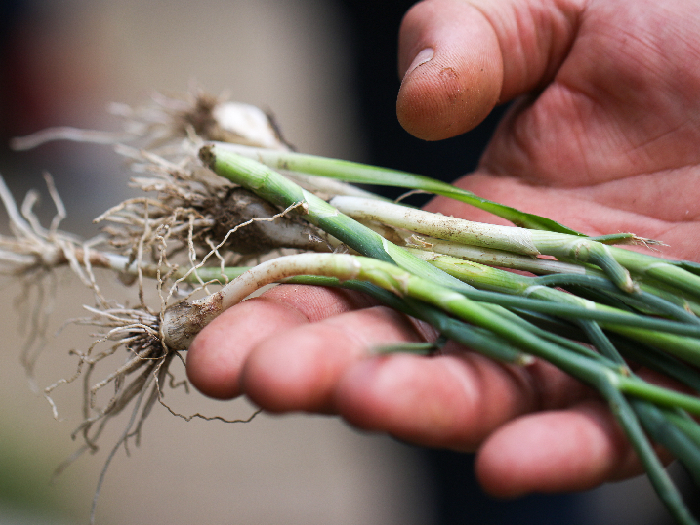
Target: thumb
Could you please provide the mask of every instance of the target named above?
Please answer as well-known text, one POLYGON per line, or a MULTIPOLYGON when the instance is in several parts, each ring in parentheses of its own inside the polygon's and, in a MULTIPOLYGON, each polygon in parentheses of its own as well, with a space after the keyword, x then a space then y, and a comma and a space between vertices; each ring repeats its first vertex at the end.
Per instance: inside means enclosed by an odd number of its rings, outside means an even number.
POLYGON ((426 0, 416 5, 404 15, 399 34, 399 71, 403 78, 396 103, 397 119, 409 133, 427 140, 438 140, 462 134, 472 129, 484 119, 498 102, 504 102, 517 95, 542 86, 552 78, 573 40, 575 22, 580 11, 576 0, 568 2, 553 0, 426 0))

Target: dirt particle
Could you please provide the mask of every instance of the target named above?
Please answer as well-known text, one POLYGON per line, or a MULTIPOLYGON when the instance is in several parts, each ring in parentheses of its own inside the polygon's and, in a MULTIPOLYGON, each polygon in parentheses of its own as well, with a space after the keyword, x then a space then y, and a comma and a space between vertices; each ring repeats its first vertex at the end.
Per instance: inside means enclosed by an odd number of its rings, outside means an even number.
POLYGON ((459 80, 459 75, 453 67, 447 67, 440 70, 439 76, 444 88, 447 99, 452 105, 456 104, 461 97, 463 90, 459 80))

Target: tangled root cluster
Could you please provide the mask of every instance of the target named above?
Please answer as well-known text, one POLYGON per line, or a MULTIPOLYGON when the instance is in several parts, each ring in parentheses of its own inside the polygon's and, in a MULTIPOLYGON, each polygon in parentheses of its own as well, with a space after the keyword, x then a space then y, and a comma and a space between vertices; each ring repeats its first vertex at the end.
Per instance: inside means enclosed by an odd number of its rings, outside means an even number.
POLYGON ((132 170, 139 174, 132 178, 132 184, 145 193, 156 196, 130 199, 106 211, 98 219, 103 225, 111 246, 126 256, 136 258, 139 247, 148 249, 142 254, 154 262, 163 259, 170 261, 182 255, 190 265, 196 259, 201 259, 213 252, 227 265, 243 264, 246 260, 258 258, 278 249, 325 250, 325 246, 319 243, 322 233, 297 219, 288 215, 277 216, 281 211, 246 189, 234 185, 199 165, 193 158, 188 156, 177 165, 147 151, 136 151, 122 147, 118 150, 139 161, 132 164, 132 170), (256 218, 244 228, 238 226, 256 218))
MULTIPOLYGON (((169 306, 204 290, 212 283, 199 278, 197 270, 211 262, 223 270, 217 281, 226 282, 223 267, 265 257, 280 251, 329 251, 329 245, 321 232, 293 218, 288 210, 277 209, 253 194, 216 176, 197 162, 195 152, 204 140, 221 140, 271 148, 288 148, 270 117, 252 106, 232 103, 198 92, 179 99, 156 94, 149 105, 135 108, 115 104, 110 110, 124 120, 124 133, 115 135, 60 127, 16 140, 14 147, 28 149, 48 140, 65 139, 112 144, 117 152, 127 159, 132 173, 131 183, 145 194, 111 207, 96 220, 102 224, 102 235, 85 242, 58 229, 65 212, 50 177, 46 180, 58 212, 49 229, 41 226, 32 209, 37 199, 31 192, 19 210, 1 178, 0 196, 9 215, 12 236, 0 236, 0 270, 36 288, 43 303, 51 301, 51 294, 44 293, 58 266, 67 265, 94 294, 95 304, 86 308, 90 314, 73 322, 98 328, 94 341, 85 351, 71 350, 70 355, 77 359, 76 373, 47 387, 44 392, 57 418, 60 410, 52 396, 57 388, 81 381, 83 394, 82 421, 71 435, 84 443, 66 465, 86 451, 95 452, 104 429, 113 418, 125 411, 132 415, 108 457, 105 469, 118 449, 134 439, 138 444, 144 421, 157 401, 186 420, 203 415, 182 416, 163 403, 163 388, 187 385, 171 372, 171 364, 182 355, 165 344, 162 329, 164 313, 169 306), (107 268, 138 288, 138 296, 129 306, 105 298, 98 283, 96 268, 107 268), (143 288, 149 283, 156 289, 159 304, 148 306, 143 288), (102 376, 103 364, 118 362, 112 371, 102 376)), ((33 333, 23 352, 23 362, 31 378, 46 339, 46 321, 37 313, 33 333)), ((46 304, 36 304, 34 312, 47 312, 46 304)))

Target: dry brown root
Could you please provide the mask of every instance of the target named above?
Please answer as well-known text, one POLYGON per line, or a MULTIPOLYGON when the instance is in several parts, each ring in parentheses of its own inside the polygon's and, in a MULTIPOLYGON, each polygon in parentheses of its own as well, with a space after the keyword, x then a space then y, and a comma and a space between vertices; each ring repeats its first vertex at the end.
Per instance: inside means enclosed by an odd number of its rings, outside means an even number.
MULTIPOLYGON (((253 194, 235 186, 204 168, 196 160, 196 153, 203 142, 212 140, 273 149, 291 149, 282 137, 271 115, 251 105, 227 101, 226 97, 207 94, 199 88, 180 96, 171 96, 155 93, 147 104, 137 107, 118 104, 111 104, 111 112, 122 120, 123 133, 111 134, 68 128, 57 128, 14 140, 14 146, 19 149, 29 149, 47 141, 63 139, 111 144, 126 159, 133 174, 130 184, 143 192, 145 196, 128 200, 113 207, 98 218, 112 247, 135 260, 137 241, 141 240, 144 255, 153 261, 181 256, 185 257, 172 263, 184 264, 211 251, 212 247, 218 245, 230 226, 254 218, 269 218, 281 212, 253 194), (152 247, 164 245, 161 241, 167 241, 167 251, 164 255, 152 247)), ((331 241, 321 231, 285 215, 269 225, 261 222, 227 237, 227 245, 222 247, 221 253, 227 253, 226 264, 239 264, 244 260, 261 257, 280 248, 326 252, 331 241)), ((350 186, 333 180, 335 192, 350 186)), ((312 187, 319 182, 302 177, 312 187)))
MULTIPOLYGON (((237 239, 237 233, 253 226, 257 237, 265 235, 265 225, 291 223, 291 235, 283 228, 283 236, 301 238, 307 243, 321 244, 318 240, 310 241, 308 230, 303 230, 287 219, 291 210, 278 211, 268 206, 263 207, 239 188, 223 185, 220 194, 235 202, 243 211, 227 208, 237 218, 226 222, 220 212, 218 220, 207 226, 205 242, 197 246, 194 240, 205 236, 196 231, 198 223, 191 218, 185 222, 178 236, 167 234, 168 221, 149 213, 138 216, 132 211, 135 201, 147 211, 152 202, 145 199, 124 203, 118 208, 121 220, 132 227, 129 258, 104 251, 109 245, 109 234, 86 242, 59 230, 65 212, 51 180, 48 176, 47 183, 58 212, 50 227, 43 228, 33 210, 37 195, 31 191, 19 209, 4 182, 0 178, 0 195, 9 216, 12 235, 0 237, 0 271, 24 282, 27 290, 23 295, 31 315, 24 316, 30 324, 22 361, 30 377, 45 344, 48 322, 58 287, 57 267, 68 266, 93 293, 96 305, 85 307, 92 315, 71 322, 99 328, 95 340, 85 351, 71 350, 68 354, 78 359, 75 372, 71 377, 58 380, 43 391, 55 415, 59 418, 59 408, 52 397, 56 389, 82 380, 83 409, 81 419, 72 435, 84 442, 57 470, 57 474, 86 452, 96 452, 104 429, 121 413, 130 412, 130 419, 108 455, 100 477, 95 503, 109 463, 122 445, 128 451, 129 441, 139 444, 143 423, 157 401, 171 413, 188 421, 195 418, 228 422, 245 422, 251 419, 230 420, 217 416, 211 417, 200 414, 182 415, 163 401, 164 389, 187 385, 171 371, 171 365, 181 354, 164 345, 161 330, 163 311, 184 294, 196 293, 208 283, 195 286, 183 282, 184 278, 208 260, 224 264, 224 253, 238 242, 242 254, 261 253, 245 247, 246 234, 237 239), (95 270, 99 267, 129 272, 138 288, 138 300, 135 306, 120 305, 103 297, 95 270), (159 305, 154 308, 148 307, 143 288, 150 282, 159 291, 159 305), (168 244, 179 244, 183 246, 179 251, 186 254, 184 268, 169 262, 169 254, 176 253, 168 244)), ((154 166, 161 179, 155 181, 178 199, 201 197, 186 184, 197 186, 198 181, 179 179, 170 165, 159 160, 154 166)), ((287 244, 285 240, 280 243, 272 241, 262 251, 278 249, 287 244)), ((165 218, 177 224, 179 215, 172 213, 165 218)), ((164 199, 151 201, 163 208, 164 199)), ((199 216, 189 208, 190 217, 199 216)))
MULTIPOLYGON (((30 317, 34 326, 22 359, 31 374, 46 336, 45 322, 51 309, 51 296, 41 282, 55 287, 53 268, 67 264, 95 296, 95 314, 99 324, 113 331, 103 336, 113 340, 120 333, 129 356, 136 360, 114 376, 122 381, 140 361, 155 359, 134 349, 133 336, 124 334, 125 326, 135 326, 150 343, 143 348, 163 347, 153 339, 159 317, 168 304, 207 285, 194 286, 184 283, 183 276, 206 263, 222 267, 268 256, 284 248, 299 251, 328 251, 331 243, 319 231, 301 222, 286 210, 276 209, 253 194, 218 177, 197 163, 194 153, 203 140, 223 140, 272 148, 288 148, 270 117, 259 109, 195 91, 180 98, 154 94, 150 103, 136 108, 113 104, 112 111, 123 119, 124 133, 111 135, 68 128, 57 128, 15 141, 15 147, 30 148, 48 140, 65 139, 114 144, 117 151, 126 158, 133 173, 132 184, 144 192, 144 196, 122 202, 97 218, 104 225, 103 236, 85 242, 58 229, 65 212, 51 179, 47 175, 47 185, 58 211, 49 229, 42 227, 32 209, 37 200, 36 193, 30 192, 19 210, 4 183, 0 179, 0 196, 8 212, 13 236, 0 236, 0 272, 23 278, 39 300, 30 317), (122 309, 119 321, 123 326, 108 326, 107 319, 116 320, 115 305, 103 298, 93 267, 106 267, 122 273, 124 281, 138 282, 138 303, 131 314, 122 309), (156 278, 161 304, 152 310, 144 306, 144 277, 156 278), (137 318, 150 320, 136 323, 137 318)), ((80 370, 94 367, 91 350, 85 354, 76 353, 80 361, 80 370)), ((125 404, 116 396, 105 414, 125 404)))
POLYGON ((65 212, 49 176, 46 181, 58 212, 48 229, 43 227, 32 210, 38 198, 31 191, 19 209, 1 178, 0 197, 10 217, 11 236, 0 236, 0 271, 26 283, 30 304, 30 335, 22 359, 30 376, 46 342, 48 319, 57 286, 56 267, 67 266, 93 294, 95 304, 85 307, 90 315, 72 322, 98 329, 89 348, 68 352, 77 362, 74 374, 43 389, 56 418, 60 409, 53 397, 57 388, 82 383, 82 416, 72 435, 83 442, 74 455, 58 468, 58 473, 86 452, 96 452, 104 430, 120 413, 130 413, 128 422, 107 455, 93 503, 92 523, 99 491, 110 462, 120 448, 139 443, 143 424, 157 401, 178 418, 246 422, 253 418, 230 421, 218 416, 182 415, 163 401, 166 388, 188 387, 171 369, 173 363, 181 359, 180 351, 168 347, 162 328, 165 311, 184 299, 211 293, 208 288, 211 283, 191 279, 203 265, 221 267, 271 257, 281 252, 332 251, 335 241, 316 228, 297 219, 291 208, 279 209, 207 170, 197 162, 196 151, 204 140, 220 140, 261 147, 289 149, 270 116, 256 108, 198 92, 179 98, 154 95, 150 104, 137 108, 113 104, 112 111, 124 121, 124 133, 108 134, 61 127, 15 141, 15 148, 31 148, 49 140, 64 139, 109 144, 127 161, 132 174, 131 184, 145 195, 119 203, 99 216, 103 235, 86 242, 58 229, 65 212), (135 299, 122 305, 103 296, 96 268, 106 268, 121 275, 123 283, 136 285, 135 299), (145 291, 148 286, 156 291, 156 300, 145 291))
POLYGON ((78 365, 75 374, 70 378, 60 380, 44 390, 57 418, 58 409, 51 395, 58 386, 70 384, 82 377, 83 386, 83 420, 74 430, 71 435, 73 439, 80 437, 84 443, 73 454, 56 469, 55 476, 59 474, 86 452, 97 453, 102 432, 111 421, 123 412, 130 410, 130 417, 117 440, 113 443, 102 467, 93 500, 90 523, 94 523, 99 494, 109 466, 118 451, 122 446, 129 455, 129 444, 132 439, 135 445, 139 446, 144 423, 157 401, 171 413, 187 421, 197 418, 211 421, 216 420, 228 423, 249 423, 260 411, 255 411, 246 419, 229 420, 220 416, 207 416, 197 413, 183 416, 164 401, 164 387, 188 389, 186 381, 177 380, 170 367, 176 359, 182 359, 181 353, 170 349, 162 343, 162 335, 160 331, 161 317, 143 308, 114 307, 106 309, 89 308, 93 313, 93 317, 80 319, 74 322, 99 327, 104 330, 86 352, 71 351, 71 355, 78 356, 78 365), (124 354, 128 357, 115 370, 98 381, 93 380, 93 374, 99 364, 124 354), (109 386, 113 391, 106 402, 99 404, 98 397, 109 386), (107 347, 98 351, 103 346, 107 347))
POLYGON ((193 88, 187 93, 169 96, 162 93, 153 93, 148 103, 135 107, 119 103, 109 104, 108 111, 122 122, 123 132, 112 133, 66 127, 49 128, 28 136, 14 138, 10 145, 17 150, 26 150, 54 140, 67 140, 100 144, 130 143, 142 148, 160 151, 162 155, 169 151, 179 153, 179 142, 186 137, 199 140, 222 141, 258 147, 277 149, 292 149, 288 142, 283 138, 273 116, 252 105, 228 101, 225 95, 216 96, 209 94, 198 88, 193 88))
MULTIPOLYGON (((94 247, 105 244, 102 237, 87 243, 60 230, 59 226, 65 212, 49 176, 46 180, 58 212, 50 228, 42 227, 32 209, 36 201, 35 192, 30 192, 20 210, 0 177, 0 197, 7 211, 13 236, 0 235, 0 271, 25 282, 24 298, 35 299, 24 303, 30 314, 22 317, 30 322, 29 337, 21 358, 30 378, 41 350, 45 345, 48 320, 57 287, 57 276, 54 270, 61 266, 69 266, 87 288, 94 293, 95 306, 86 306, 93 316, 74 320, 76 324, 100 327, 95 341, 85 352, 71 351, 78 359, 76 373, 70 378, 60 380, 46 389, 45 394, 58 418, 58 411, 51 394, 58 386, 71 383, 81 377, 84 381, 84 421, 78 428, 89 448, 93 448, 104 424, 133 401, 157 370, 167 374, 167 365, 176 353, 169 350, 163 342, 161 319, 168 305, 202 289, 206 283, 196 286, 183 282, 184 278, 209 259, 216 260, 219 251, 237 231, 263 223, 272 223, 286 218, 289 210, 267 217, 253 217, 238 224, 231 222, 229 231, 221 230, 222 240, 215 246, 211 240, 208 252, 200 259, 195 252, 192 220, 185 225, 186 250, 191 256, 184 272, 169 264, 165 255, 170 237, 152 234, 154 218, 147 216, 141 221, 140 237, 133 239, 135 247, 129 258, 115 256, 94 247), (103 267, 116 271, 127 270, 127 265, 138 286, 138 303, 134 308, 120 305, 103 297, 94 268, 103 267), (99 381, 91 380, 96 364, 120 353, 127 359, 99 381), (146 276, 159 292, 160 304, 154 309, 147 306, 143 296, 146 276), (114 395, 100 407, 96 401, 97 396, 107 385, 114 385, 114 395), (156 252, 160 254, 156 263, 144 263, 145 252, 156 252)), ((149 411, 154 399, 152 393, 146 405, 149 411)), ((265 215, 275 210, 265 209, 258 215, 265 215)))
POLYGON ((0 197, 8 216, 11 235, 0 235, 0 274, 8 275, 21 282, 23 292, 16 298, 16 308, 20 314, 20 332, 27 334, 19 357, 34 390, 39 389, 34 383, 34 367, 48 341, 47 333, 49 318, 55 307, 55 299, 58 287, 58 277, 52 270, 58 265, 68 265, 84 284, 94 289, 99 295, 99 289, 90 272, 79 260, 78 252, 83 253, 92 245, 100 243, 98 239, 85 242, 59 229, 60 223, 65 216, 65 210, 50 175, 44 175, 49 192, 57 211, 48 229, 42 226, 33 209, 38 200, 38 193, 30 190, 19 209, 2 177, 0 177, 0 197))
MULTIPOLYGON (((153 196, 130 199, 103 213, 97 220, 104 224, 103 229, 113 247, 125 255, 135 257, 134 248, 140 238, 148 246, 167 244, 167 260, 186 253, 187 258, 202 257, 211 251, 213 246, 219 246, 220 252, 229 254, 226 264, 238 264, 241 259, 263 256, 272 251, 285 248, 301 250, 327 251, 327 243, 321 242, 325 234, 289 215, 280 216, 273 220, 268 220, 282 212, 247 190, 236 186, 200 166, 192 157, 186 157, 176 164, 149 152, 121 147, 117 150, 132 160, 132 170, 139 174, 132 178, 132 185, 153 196), (251 223, 250 227, 230 233, 235 226, 252 219, 266 219, 251 223)), ((152 260, 156 260, 163 255, 153 249, 150 254, 152 260)))

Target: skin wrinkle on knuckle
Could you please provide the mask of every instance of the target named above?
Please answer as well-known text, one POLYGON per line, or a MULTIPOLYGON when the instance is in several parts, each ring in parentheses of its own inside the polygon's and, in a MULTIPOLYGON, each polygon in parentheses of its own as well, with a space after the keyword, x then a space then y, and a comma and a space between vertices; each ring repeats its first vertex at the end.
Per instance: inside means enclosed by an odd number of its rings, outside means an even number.
MULTIPOLYGON (((459 450, 470 452, 474 450, 485 437, 484 431, 480 428, 484 420, 481 408, 483 408, 482 400, 483 394, 480 375, 476 371, 476 367, 472 365, 467 367, 470 373, 468 376, 465 376, 464 369, 458 374, 454 367, 447 367, 448 371, 452 370, 452 376, 458 384, 462 394, 462 402, 464 405, 461 410, 463 416, 463 420, 452 438, 452 448, 459 450), (480 423, 474 424, 475 421, 480 423)), ((465 363, 468 358, 463 360, 465 363)))
POLYGON ((639 458, 618 423, 614 421, 606 406, 600 400, 592 400, 582 403, 572 409, 589 420, 591 425, 595 426, 604 437, 604 441, 594 450, 589 451, 589 456, 595 457, 599 460, 601 468, 600 476, 605 479, 614 479, 617 473, 626 472, 625 476, 640 472, 639 458))
MULTIPOLYGON (((464 405, 460 410, 462 421, 458 426, 453 423, 441 426, 441 431, 445 434, 443 444, 456 450, 467 451, 475 451, 489 435, 503 425, 518 418, 543 411, 553 410, 561 406, 566 406, 575 400, 587 395, 588 389, 571 389, 571 381, 556 370, 542 370, 543 363, 526 368, 495 364, 480 355, 472 353, 460 354, 452 352, 443 356, 457 359, 461 366, 457 367, 445 367, 447 372, 452 376, 462 393, 457 396, 464 405), (542 388, 542 384, 551 385, 549 392, 542 388), (497 411, 493 411, 494 405, 499 407, 497 411)), ((442 409, 453 417, 458 413, 448 406, 442 409)), ((449 405, 453 404, 456 396, 452 396, 449 405)))
POLYGON ((449 389, 451 394, 442 398, 448 400, 437 403, 432 409, 431 418, 432 434, 443 435, 443 444, 455 450, 471 452, 475 450, 494 430, 514 417, 527 411, 530 407, 528 402, 523 403, 521 397, 512 395, 512 376, 504 368, 489 361, 476 353, 445 355, 443 370, 451 380, 445 379, 444 388, 449 389), (455 402, 456 398, 461 406, 456 409, 455 402))
MULTIPOLYGON (((636 452, 629 441, 624 431, 609 412, 605 403, 598 399, 585 400, 573 406, 571 410, 589 419, 590 424, 598 428, 598 432, 604 435, 604 442, 596 452, 601 460, 600 480, 595 485, 607 481, 613 481, 622 480, 643 473, 644 469, 636 452)), ((654 449, 664 463, 668 464, 672 459, 669 453, 658 444, 653 444, 654 449)))
MULTIPOLYGON (((517 376, 527 384, 527 390, 531 395, 530 403, 531 407, 530 412, 556 410, 586 396, 593 395, 593 391, 564 373, 552 365, 542 360, 537 360, 517 376)), ((514 369, 513 374, 518 373, 514 369)))
POLYGON ((413 327, 417 333, 420 338, 425 342, 433 342, 437 340, 440 334, 436 328, 429 323, 415 318, 410 316, 404 316, 407 320, 413 327))

